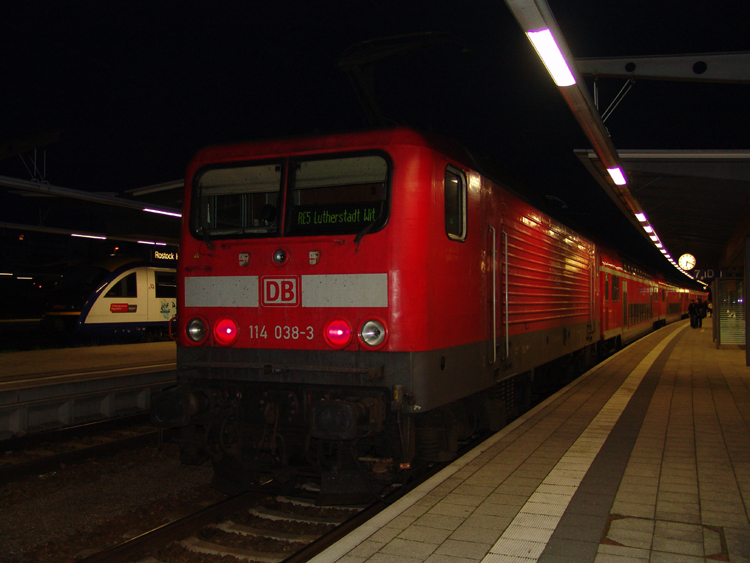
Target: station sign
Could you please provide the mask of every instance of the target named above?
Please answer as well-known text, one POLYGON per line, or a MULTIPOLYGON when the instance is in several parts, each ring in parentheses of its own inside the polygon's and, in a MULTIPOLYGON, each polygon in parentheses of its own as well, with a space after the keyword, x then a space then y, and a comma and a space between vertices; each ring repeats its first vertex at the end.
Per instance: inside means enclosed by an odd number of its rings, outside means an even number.
POLYGON ((742 267, 730 267, 718 270, 710 269, 696 269, 691 272, 695 280, 698 280, 706 282, 710 282, 717 278, 723 279, 724 278, 742 278, 744 275, 744 271, 742 267))
POLYGON ((699 281, 710 282, 716 277, 714 269, 696 269, 692 271, 694 279, 699 281))
POLYGON ((161 250, 155 249, 152 253, 152 259, 159 261, 169 261, 176 262, 178 259, 178 251, 173 251, 161 250))

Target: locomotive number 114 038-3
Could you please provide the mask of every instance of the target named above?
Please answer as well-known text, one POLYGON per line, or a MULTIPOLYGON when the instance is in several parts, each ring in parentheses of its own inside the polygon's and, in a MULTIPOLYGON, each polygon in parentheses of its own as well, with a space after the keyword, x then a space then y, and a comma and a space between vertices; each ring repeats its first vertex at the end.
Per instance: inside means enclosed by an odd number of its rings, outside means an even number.
MULTIPOLYGON (((314 330, 312 326, 308 326, 304 328, 296 326, 283 326, 277 325, 270 334, 274 338, 278 340, 282 339, 287 340, 296 340, 302 338, 310 340, 314 339, 314 330)), ((265 325, 249 325, 250 338, 255 339, 266 339, 270 337, 265 325)))

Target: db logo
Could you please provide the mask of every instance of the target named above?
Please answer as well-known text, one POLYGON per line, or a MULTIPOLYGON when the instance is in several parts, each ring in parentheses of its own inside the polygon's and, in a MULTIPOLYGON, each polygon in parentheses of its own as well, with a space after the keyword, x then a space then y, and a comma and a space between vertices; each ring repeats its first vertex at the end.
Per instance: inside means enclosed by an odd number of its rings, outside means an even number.
POLYGON ((296 277, 262 277, 262 304, 265 306, 284 306, 291 307, 299 305, 299 279, 296 277))

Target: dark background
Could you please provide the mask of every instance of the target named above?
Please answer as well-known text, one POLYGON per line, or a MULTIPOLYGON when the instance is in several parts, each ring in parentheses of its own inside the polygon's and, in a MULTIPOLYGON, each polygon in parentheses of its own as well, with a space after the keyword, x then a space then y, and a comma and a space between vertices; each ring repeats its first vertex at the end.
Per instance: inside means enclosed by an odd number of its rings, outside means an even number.
MULTIPOLYGON (((60 139, 44 148, 46 179, 51 185, 90 191, 120 193, 125 190, 181 179, 189 159, 199 148, 216 143, 363 128, 364 115, 348 76, 336 64, 347 48, 357 43, 389 36, 427 32, 450 32, 458 42, 433 45, 377 61, 372 74, 375 96, 384 114, 393 122, 452 137, 502 165, 517 182, 528 185, 541 196, 554 195, 568 206, 552 212, 607 241, 623 245, 630 253, 673 274, 673 269, 622 216, 572 153, 575 148, 591 148, 564 101, 504 2, 362 0, 357 2, 139 1, 118 2, 7 0, 0 4, 0 146, 58 130, 60 139)), ((750 51, 747 8, 741 2, 721 3, 658 1, 549 0, 570 49, 575 57, 596 57, 750 51)), ((639 81, 606 124, 617 149, 747 149, 749 87, 742 85, 639 81)), ((4 230, 1 268, 20 267, 23 259, 37 267, 111 250, 31 232, 20 242, 17 232, 4 230), (31 252, 30 240, 40 241, 31 252)), ((0 175, 30 179, 31 152, 0 160, 0 175)), ((44 222, 44 217, 17 217, 9 191, 0 194, 0 220, 8 222, 44 222)), ((601 80, 603 111, 625 81, 601 80)), ((81 214, 81 222, 97 221, 81 214)))

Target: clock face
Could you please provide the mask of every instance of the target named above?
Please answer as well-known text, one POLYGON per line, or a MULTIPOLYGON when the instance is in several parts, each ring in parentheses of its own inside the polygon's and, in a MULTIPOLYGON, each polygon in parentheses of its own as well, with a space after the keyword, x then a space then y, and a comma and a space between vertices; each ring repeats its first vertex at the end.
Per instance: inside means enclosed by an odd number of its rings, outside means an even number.
POLYGON ((681 256, 678 261, 680 267, 686 270, 690 270, 696 265, 696 260, 694 256, 686 253, 681 256))

